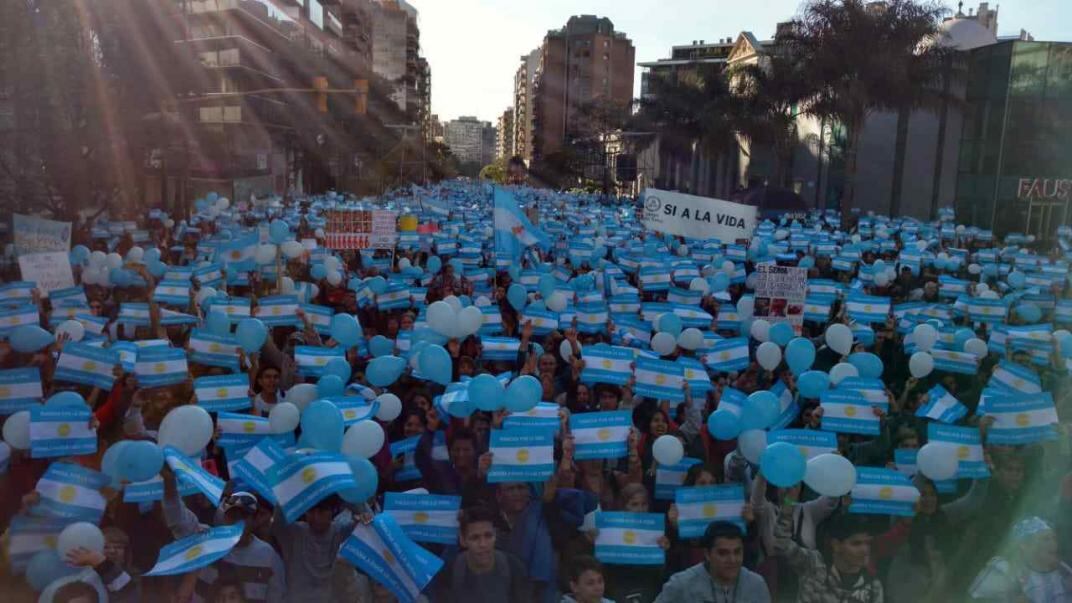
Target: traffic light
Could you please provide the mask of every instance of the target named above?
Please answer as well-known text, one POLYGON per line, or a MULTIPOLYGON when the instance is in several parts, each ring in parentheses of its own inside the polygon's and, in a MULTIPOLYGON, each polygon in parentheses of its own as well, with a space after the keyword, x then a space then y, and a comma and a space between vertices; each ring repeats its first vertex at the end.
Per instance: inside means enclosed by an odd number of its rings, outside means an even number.
POLYGON ((316 104, 318 112, 323 113, 328 113, 328 78, 323 76, 316 76, 313 81, 313 87, 316 91, 316 104))
POLYGON ((358 115, 363 115, 367 114, 368 98, 368 92, 369 88, 367 79, 356 79, 354 82, 355 97, 354 112, 358 115))

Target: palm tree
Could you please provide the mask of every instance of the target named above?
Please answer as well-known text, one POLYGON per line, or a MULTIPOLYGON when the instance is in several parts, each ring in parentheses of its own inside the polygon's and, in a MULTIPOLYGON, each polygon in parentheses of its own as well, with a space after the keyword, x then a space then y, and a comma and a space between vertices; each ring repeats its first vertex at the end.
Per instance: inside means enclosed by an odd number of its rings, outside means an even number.
MULTIPOLYGON (((894 111, 908 113, 915 108, 934 105, 933 101, 940 96, 944 62, 951 50, 935 42, 941 35, 939 27, 945 8, 930 0, 887 0, 883 2, 867 2, 863 0, 810 0, 791 27, 783 28, 776 39, 777 45, 800 61, 813 88, 809 100, 802 108, 806 113, 841 124, 847 131, 845 154, 845 185, 842 206, 843 210, 852 206, 855 194, 855 178, 861 134, 868 115, 877 111, 894 111)), ((899 213, 899 194, 891 205, 891 215, 899 213)))

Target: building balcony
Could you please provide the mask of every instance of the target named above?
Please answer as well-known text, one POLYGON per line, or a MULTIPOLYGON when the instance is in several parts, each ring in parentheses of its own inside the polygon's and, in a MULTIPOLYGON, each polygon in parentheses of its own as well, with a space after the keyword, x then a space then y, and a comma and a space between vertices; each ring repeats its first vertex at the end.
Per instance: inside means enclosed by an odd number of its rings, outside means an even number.
POLYGON ((287 38, 288 27, 295 26, 294 19, 285 12, 277 8, 268 0, 188 0, 185 4, 185 10, 196 29, 198 20, 207 20, 215 23, 217 28, 223 26, 223 33, 242 35, 254 39, 259 39, 265 35, 276 40, 287 38))
POLYGON ((190 122, 206 126, 234 126, 257 127, 268 129, 291 129, 291 121, 289 116, 287 103, 262 95, 235 93, 218 93, 202 95, 183 104, 183 118, 190 122))
POLYGON ((247 38, 236 35, 175 41, 177 45, 184 47, 199 63, 204 68, 226 70, 246 70, 251 76, 271 80, 275 85, 281 81, 277 57, 266 48, 247 38))

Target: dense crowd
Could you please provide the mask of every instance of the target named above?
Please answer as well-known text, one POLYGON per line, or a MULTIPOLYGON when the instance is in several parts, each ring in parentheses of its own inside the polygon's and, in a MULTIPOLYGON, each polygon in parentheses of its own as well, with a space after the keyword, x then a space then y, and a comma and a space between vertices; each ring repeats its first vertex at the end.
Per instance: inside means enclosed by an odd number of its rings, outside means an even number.
POLYGON ((819 211, 760 223, 744 241, 689 240, 644 230, 636 202, 454 181, 360 201, 340 195, 233 203, 210 194, 185 221, 155 210, 135 221, 104 218, 76 226, 70 255, 77 287, 43 293, 9 264, 0 289, 0 412, 4 421, 0 511, 5 556, 0 581, 5 601, 163 601, 699 602, 1072 601, 1072 461, 1067 428, 1072 347, 1067 229, 1049 241, 958 226, 949 211, 932 221, 819 211), (341 208, 397 211, 403 226, 391 248, 331 250, 325 213, 341 208), (756 274, 774 267, 799 267, 807 273, 807 296, 799 324, 753 293, 756 274))

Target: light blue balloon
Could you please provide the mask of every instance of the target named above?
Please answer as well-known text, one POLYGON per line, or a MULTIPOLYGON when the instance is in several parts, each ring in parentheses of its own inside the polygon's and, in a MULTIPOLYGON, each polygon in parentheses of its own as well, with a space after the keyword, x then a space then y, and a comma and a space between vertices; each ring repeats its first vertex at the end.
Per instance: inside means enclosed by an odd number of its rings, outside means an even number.
POLYGON ((805 398, 815 399, 819 398, 822 392, 828 389, 830 382, 828 373, 820 371, 809 370, 800 375, 797 380, 797 387, 801 396, 805 398))
POLYGON ((682 322, 679 316, 671 312, 667 312, 658 316, 656 322, 655 331, 666 332, 676 338, 680 336, 683 326, 682 322))
POLYGON ((327 398, 344 395, 345 383, 338 375, 330 374, 326 374, 321 377, 316 384, 317 390, 317 396, 320 398, 327 398))
POLYGON ((327 270, 325 265, 321 263, 313 264, 310 270, 310 275, 313 279, 318 280, 324 279, 327 274, 327 270))
POLYGON ((556 287, 556 280, 552 274, 544 274, 539 277, 538 284, 538 291, 541 297, 548 300, 554 292, 556 287))
POLYGON ((452 374, 452 360, 448 352, 441 345, 429 345, 422 352, 419 358, 418 363, 420 373, 427 379, 445 386, 451 382, 452 374))
POLYGON ((798 263, 798 267, 803 268, 810 268, 815 266, 815 258, 812 256, 806 256, 801 258, 798 263))
POLYGON ((709 433, 712 437, 718 440, 731 440, 737 437, 740 433, 742 429, 741 421, 737 414, 727 409, 719 409, 712 413, 708 418, 707 424, 709 433))
POLYGON ((506 388, 493 376, 487 373, 478 375, 468 382, 468 399, 475 404, 478 409, 489 412, 499 410, 502 406, 506 388))
POLYGON ((536 311, 541 311, 541 312, 546 310, 546 305, 544 299, 538 299, 528 305, 527 309, 530 309, 536 311))
POLYGON ((78 572, 78 568, 69 566, 60 558, 58 553, 55 549, 49 548, 38 552, 31 557, 25 571, 26 580, 34 590, 39 592, 45 589, 48 585, 57 580, 78 572))
POLYGON ((778 487, 785 488, 793 486, 802 481, 806 471, 806 460, 798 447, 787 442, 775 442, 767 446, 760 458, 760 472, 766 478, 768 482, 778 487))
POLYGON ((1035 304, 1028 302, 1019 303, 1015 308, 1016 314, 1023 320, 1028 323, 1036 323, 1040 321, 1042 317, 1041 309, 1035 304))
POLYGON ((330 452, 338 452, 341 448, 344 430, 344 423, 342 414, 334 404, 326 400, 314 400, 306 408, 302 414, 300 421, 303 439, 312 447, 330 452))
POLYGON ((210 205, 214 205, 219 198, 219 194, 213 191, 207 194, 205 201, 207 202, 206 209, 210 205))
POLYGON ((266 342, 268 333, 267 328, 261 320, 254 318, 244 318, 238 324, 236 330, 236 340, 239 345, 247 354, 259 351, 266 342))
POLYGON ((442 260, 437 256, 433 255, 428 258, 426 266, 428 273, 435 274, 439 273, 442 267, 442 260))
POLYGON ((333 315, 331 323, 330 330, 331 337, 337 342, 347 348, 355 347, 361 338, 362 332, 360 325, 355 317, 350 314, 341 313, 333 315))
POLYGON ((519 266, 515 265, 511 265, 507 270, 507 272, 512 282, 516 282, 520 280, 521 276, 521 270, 519 266))
POLYGON ((423 326, 414 328, 412 339, 411 340, 414 344, 420 342, 424 342, 428 344, 439 345, 445 345, 449 339, 445 336, 435 331, 429 327, 423 326))
POLYGON ((340 378, 344 383, 348 382, 352 374, 352 368, 349 362, 345 358, 337 357, 332 359, 324 366, 322 375, 334 375, 340 378))
POLYGON ((1008 284, 1014 288, 1023 288, 1026 283, 1026 278, 1023 272, 1015 270, 1008 274, 1007 279, 1008 284))
POLYGON ((975 337, 975 333, 969 328, 963 327, 958 329, 954 333, 954 344, 956 350, 964 350, 964 344, 969 340, 975 337))
POLYGON ((290 233, 289 225, 281 219, 276 219, 271 221, 269 228, 269 237, 271 242, 278 245, 288 240, 290 233))
POLYGON ((802 337, 798 337, 793 339, 786 345, 784 358, 794 375, 799 375, 811 368, 814 362, 816 353, 814 345, 810 340, 802 337))
POLYGON ((124 439, 118 441, 107 448, 101 460, 101 472, 112 478, 113 485, 118 485, 122 477, 119 471, 118 460, 124 448, 134 441, 124 439))
POLYGON ((765 429, 773 425, 780 415, 780 403, 778 397, 770 391, 762 390, 753 393, 746 399, 741 419, 741 430, 765 429))
POLYGON ((131 482, 138 482, 150 480, 158 474, 162 468, 164 461, 163 453, 156 444, 148 440, 133 441, 120 451, 117 461, 117 469, 122 479, 131 482))
POLYGON ((506 398, 505 405, 507 410, 518 413, 525 412, 535 407, 541 400, 543 393, 542 385, 539 380, 530 375, 523 375, 513 380, 506 389, 506 398))
MULTIPOLYGON (((377 387, 385 387, 394 383, 402 374, 406 366, 406 359, 391 355, 387 355, 374 358, 370 361, 366 369, 365 376, 369 383, 377 387)), ((422 375, 429 376, 422 370, 422 375)), ((427 352, 427 347, 423 354, 427 352)))
POLYGON ((849 355, 847 359, 849 363, 857 368, 860 377, 876 379, 881 378, 883 370, 883 364, 881 360, 877 355, 867 352, 856 352, 849 355))
POLYGON ((376 494, 378 487, 378 473, 375 466, 366 458, 351 458, 346 458, 351 468, 356 486, 339 492, 339 496, 348 503, 355 504, 363 504, 376 494))
POLYGON ((151 261, 146 261, 147 268, 151 275, 157 278, 163 277, 167 273, 168 266, 159 260, 151 261))
POLYGON ((373 357, 377 357, 391 355, 394 350, 394 342, 382 335, 375 335, 369 342, 369 351, 373 357))
POLYGON ((21 353, 34 353, 39 351, 51 344, 55 341, 53 334, 34 324, 28 324, 16 327, 9 333, 8 340, 14 350, 21 353))
POLYGON ((454 258, 449 261, 449 265, 453 267, 455 276, 462 276, 465 271, 465 267, 460 258, 454 258))
POLYGON ((144 251, 142 260, 146 263, 156 262, 160 261, 161 256, 161 252, 158 248, 154 247, 150 247, 144 251))
POLYGON ((780 346, 785 347, 794 336, 794 332, 791 324, 787 322, 777 322, 770 327, 768 334, 769 339, 780 346))
POLYGON ((527 292, 524 286, 516 282, 511 284, 507 291, 507 299, 510 304, 515 310, 520 311, 524 310, 527 300, 527 292))
POLYGON ((376 276, 367 280, 366 284, 373 293, 380 295, 386 291, 388 285, 386 280, 381 276, 376 276))
POLYGON ((708 279, 711 292, 715 293, 725 291, 728 287, 730 283, 730 277, 724 272, 721 271, 716 273, 708 279))
POLYGON ((208 313, 206 320, 206 328, 212 334, 221 336, 229 334, 230 330, 230 319, 225 313, 217 310, 213 310, 208 313))
POLYGON ((84 264, 87 262, 90 255, 90 251, 85 245, 75 245, 71 251, 70 256, 72 264, 84 264))
POLYGON ((86 406, 85 400, 79 393, 72 391, 63 391, 53 395, 45 402, 45 406, 52 407, 81 407, 86 406))
POLYGON ((460 303, 463 308, 473 305, 472 299, 467 295, 463 295, 458 297, 460 303))

